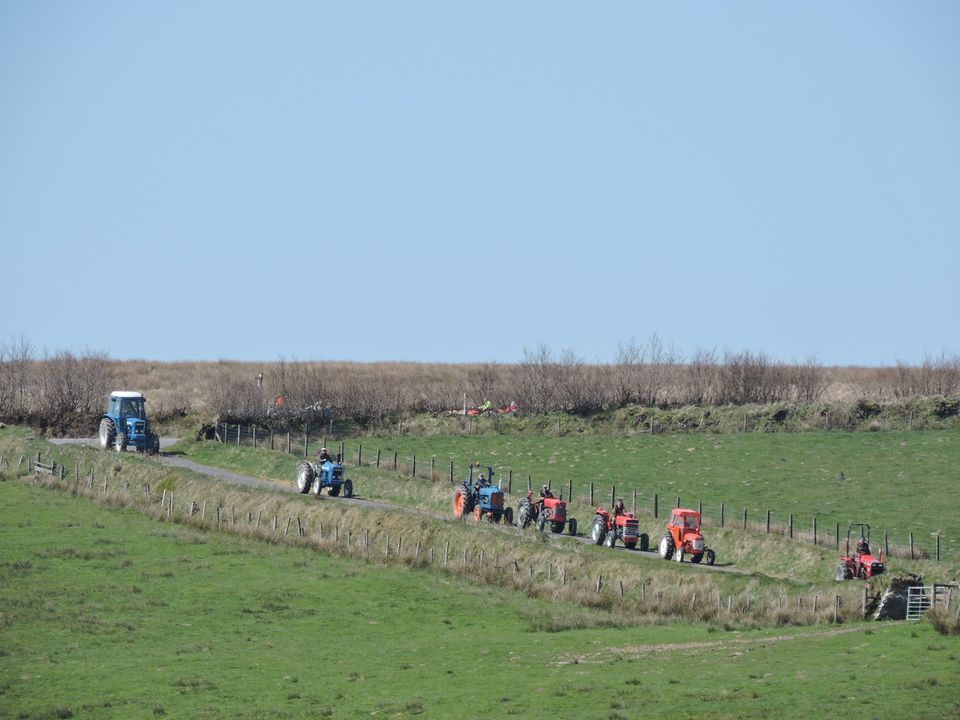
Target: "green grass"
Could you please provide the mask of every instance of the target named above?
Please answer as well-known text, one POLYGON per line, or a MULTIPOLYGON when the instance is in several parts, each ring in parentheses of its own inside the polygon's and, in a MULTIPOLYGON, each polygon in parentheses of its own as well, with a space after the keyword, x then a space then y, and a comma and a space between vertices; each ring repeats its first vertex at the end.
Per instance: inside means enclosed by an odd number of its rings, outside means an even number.
POLYGON ((604 613, 411 568, 393 567, 167 524, 19 482, 0 483, 0 718, 311 717, 544 717, 613 718, 672 716, 678 706, 696 717, 801 718, 833 716, 937 718, 959 717, 960 639, 935 634, 930 625, 881 625, 740 632, 675 624, 591 627, 588 620, 604 613))
MULTIPOLYGON (((421 468, 435 455, 438 468, 447 473, 451 459, 459 469, 474 461, 495 465, 504 479, 512 468, 515 491, 532 476, 534 486, 550 481, 554 489, 566 489, 573 479, 574 500, 584 499, 593 481, 596 503, 608 504, 613 485, 630 506, 633 491, 637 490, 639 510, 652 512, 654 494, 658 495, 661 516, 680 499, 682 505, 695 507, 702 501, 705 516, 718 521, 722 502, 727 524, 740 524, 744 506, 750 522, 762 522, 770 509, 774 525, 785 525, 793 512, 796 531, 809 532, 816 515, 820 537, 831 536, 838 521, 844 534, 848 522, 866 522, 872 526, 877 541, 887 529, 891 544, 906 546, 913 531, 916 547, 934 553, 936 532, 941 532, 941 555, 960 556, 960 514, 955 491, 956 467, 960 465, 960 430, 931 430, 927 431, 878 433, 771 433, 677 434, 627 437, 571 436, 554 437, 481 435, 475 436, 363 438, 365 458, 374 457, 378 447, 385 458, 398 451, 402 463, 416 454, 421 468)), ((356 441, 348 441, 348 457, 354 457, 356 441)))

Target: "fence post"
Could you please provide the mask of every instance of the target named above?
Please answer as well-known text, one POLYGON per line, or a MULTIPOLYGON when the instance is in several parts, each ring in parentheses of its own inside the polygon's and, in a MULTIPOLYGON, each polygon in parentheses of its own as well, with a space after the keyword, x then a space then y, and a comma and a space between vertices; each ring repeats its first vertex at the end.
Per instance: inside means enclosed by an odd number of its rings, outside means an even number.
POLYGON ((594 484, 591 480, 589 487, 589 503, 590 507, 594 507, 594 484))
POLYGON ((362 443, 358 443, 357 462, 357 466, 362 466, 362 443))
POLYGON ((839 550, 840 540, 840 523, 836 521, 835 527, 836 549, 839 550))
POLYGON ((788 535, 791 540, 794 536, 794 517, 793 513, 790 513, 789 518, 789 526, 788 535))
POLYGON ((817 520, 814 515, 812 524, 813 534, 813 544, 816 545, 818 544, 817 527, 817 520))
POLYGON ((615 504, 615 494, 616 486, 612 484, 611 489, 611 500, 610 504, 611 512, 615 504))
POLYGON ((938 562, 941 560, 940 547, 940 539, 941 537, 939 531, 936 536, 936 559, 938 562))
POLYGON ((913 533, 911 530, 909 533, 909 544, 910 556, 911 560, 915 559, 914 552, 914 544, 913 533))
POLYGON ((743 529, 746 529, 747 523, 747 509, 746 505, 743 509, 743 518, 742 523, 743 529))
POLYGON ((676 503, 676 508, 680 508, 681 506, 681 500, 680 496, 677 496, 676 503))
POLYGON ((655 493, 653 497, 653 515, 655 519, 658 518, 658 494, 655 493))
POLYGON ((398 466, 398 452, 396 451, 394 453, 393 466, 393 470, 397 472, 398 466))
POLYGON ((253 446, 255 450, 257 447, 257 427, 254 425, 252 429, 252 432, 253 446))
POLYGON ((632 511, 635 515, 637 511, 637 492, 634 487, 632 495, 632 511))
POLYGON ((528 480, 527 484, 528 488, 528 492, 532 492, 532 478, 528 473, 528 480))
POLYGON ((416 455, 414 454, 412 458, 412 477, 416 478, 416 455))
POLYGON ((768 509, 766 513, 766 534, 770 534, 771 518, 771 510, 768 509))
POLYGON ((376 468, 379 469, 380 465, 381 450, 378 448, 377 452, 376 461, 376 468))
POLYGON ((237 429, 237 438, 236 443, 238 447, 240 446, 241 442, 241 426, 242 425, 238 424, 237 429))
POLYGON ((274 438, 275 434, 273 430, 271 430, 270 435, 270 450, 274 450, 274 438))
POLYGON ((572 501, 573 500, 572 483, 572 478, 568 480, 568 491, 567 496, 568 494, 567 501, 568 503, 572 501))
POLYGON ((308 435, 308 430, 305 426, 304 435, 304 446, 303 457, 306 458, 308 457, 308 444, 309 440, 308 435))
POLYGON ((291 436, 290 432, 286 432, 286 450, 287 454, 292 454, 291 451, 291 436))
POLYGON ((512 467, 509 471, 508 476, 508 493, 512 495, 512 467))
POLYGON ((430 479, 432 482, 434 478, 435 468, 435 456, 431 455, 431 462, 430 479))
MULTIPOLYGON (((454 464, 452 460, 450 460, 449 475, 449 480, 450 484, 453 484, 454 480, 454 464)), ((512 479, 512 470, 511 472, 511 481, 512 479)))
POLYGON ((883 532, 884 540, 884 553, 885 557, 889 557, 889 551, 888 532, 885 528, 883 532))

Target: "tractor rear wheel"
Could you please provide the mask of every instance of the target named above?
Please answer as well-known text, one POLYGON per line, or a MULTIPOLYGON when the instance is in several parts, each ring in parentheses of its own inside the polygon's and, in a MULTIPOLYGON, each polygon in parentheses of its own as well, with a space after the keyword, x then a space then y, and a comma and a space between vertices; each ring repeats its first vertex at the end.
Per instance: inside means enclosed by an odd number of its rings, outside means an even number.
POLYGON ((662 559, 669 560, 672 558, 674 551, 674 545, 672 537, 667 532, 661 539, 659 545, 659 554, 662 559))
POLYGON ((840 582, 852 579, 852 574, 849 568, 846 564, 842 564, 837 567, 835 575, 835 581, 840 582))
POLYGON ((531 507, 528 500, 524 499, 519 505, 516 520, 516 525, 523 530, 529 523, 531 518, 531 507))
POLYGON ((605 523, 602 517, 596 516, 591 525, 591 532, 590 536, 592 541, 597 545, 601 545, 603 542, 606 534, 605 523))
POLYGON ((343 494, 345 498, 353 498, 353 489, 352 480, 346 479, 343 484, 343 494))
POLYGON ((454 516, 458 519, 462 519, 468 511, 467 508, 467 502, 464 489, 460 486, 455 492, 453 500, 453 510, 454 516))
POLYGON ((706 553, 706 561, 709 566, 714 566, 716 557, 715 555, 715 551, 711 549, 707 549, 705 555, 706 553))
POLYGON ((511 507, 506 507, 503 514, 505 524, 513 524, 514 517, 513 514, 513 510, 511 507))
POLYGON ((109 418, 104 417, 101 421, 99 428, 99 442, 101 449, 106 450, 110 449, 114 444, 116 433, 113 421, 109 418))
POLYGON ((645 533, 641 533, 639 537, 639 549, 642 551, 648 551, 649 547, 649 536, 645 533))
POLYGON ((115 451, 119 453, 126 451, 127 445, 127 437, 125 433, 119 433, 116 437, 114 445, 115 451))
POLYGON ((307 494, 309 491, 314 478, 314 474, 312 466, 309 463, 305 462, 300 464, 297 470, 297 489, 302 494, 307 494))
POLYGON ((570 518, 567 523, 568 531, 569 535, 575 537, 577 534, 577 523, 576 518, 570 518))

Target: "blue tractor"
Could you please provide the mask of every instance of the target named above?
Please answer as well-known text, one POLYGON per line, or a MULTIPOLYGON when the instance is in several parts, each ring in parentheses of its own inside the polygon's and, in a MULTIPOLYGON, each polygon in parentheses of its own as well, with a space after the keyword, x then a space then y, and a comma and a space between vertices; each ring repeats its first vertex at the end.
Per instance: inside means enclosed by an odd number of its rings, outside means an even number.
POLYGON ((477 464, 469 466, 469 476, 455 491, 453 502, 453 511, 456 518, 460 519, 472 514, 475 524, 479 524, 480 520, 485 517, 491 522, 500 523, 503 518, 510 525, 513 521, 513 513, 512 508, 504 506, 504 496, 501 488, 492 484, 492 478, 495 472, 491 466, 484 467, 477 464))
POLYGON ((345 498, 353 497, 353 485, 351 480, 343 478, 343 464, 327 459, 321 462, 313 463, 306 461, 300 464, 297 471, 297 489, 302 494, 307 494, 313 489, 314 496, 318 496, 323 488, 329 488, 329 495, 336 498, 342 491, 345 498))
POLYGON ((147 452, 153 454, 159 453, 159 436, 151 430, 145 407, 145 399, 142 393, 133 391, 115 391, 111 393, 106 412, 100 417, 99 434, 99 444, 102 449, 111 449, 121 453, 131 447, 142 453, 147 452))

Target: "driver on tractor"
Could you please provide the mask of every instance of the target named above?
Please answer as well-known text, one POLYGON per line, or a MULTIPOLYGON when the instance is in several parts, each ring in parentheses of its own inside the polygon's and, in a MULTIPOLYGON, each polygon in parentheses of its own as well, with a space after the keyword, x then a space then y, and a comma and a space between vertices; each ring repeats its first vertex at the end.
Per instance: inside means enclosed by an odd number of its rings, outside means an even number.
POLYGON ((613 508, 613 517, 615 518, 621 515, 625 515, 626 511, 624 502, 622 498, 618 498, 613 508))
POLYGON ((318 454, 318 460, 320 464, 327 462, 333 462, 332 456, 331 458, 326 447, 323 447, 318 454))
POLYGON ((863 554, 870 554, 869 544, 865 537, 861 536, 858 541, 856 548, 856 552, 858 555, 863 554))

